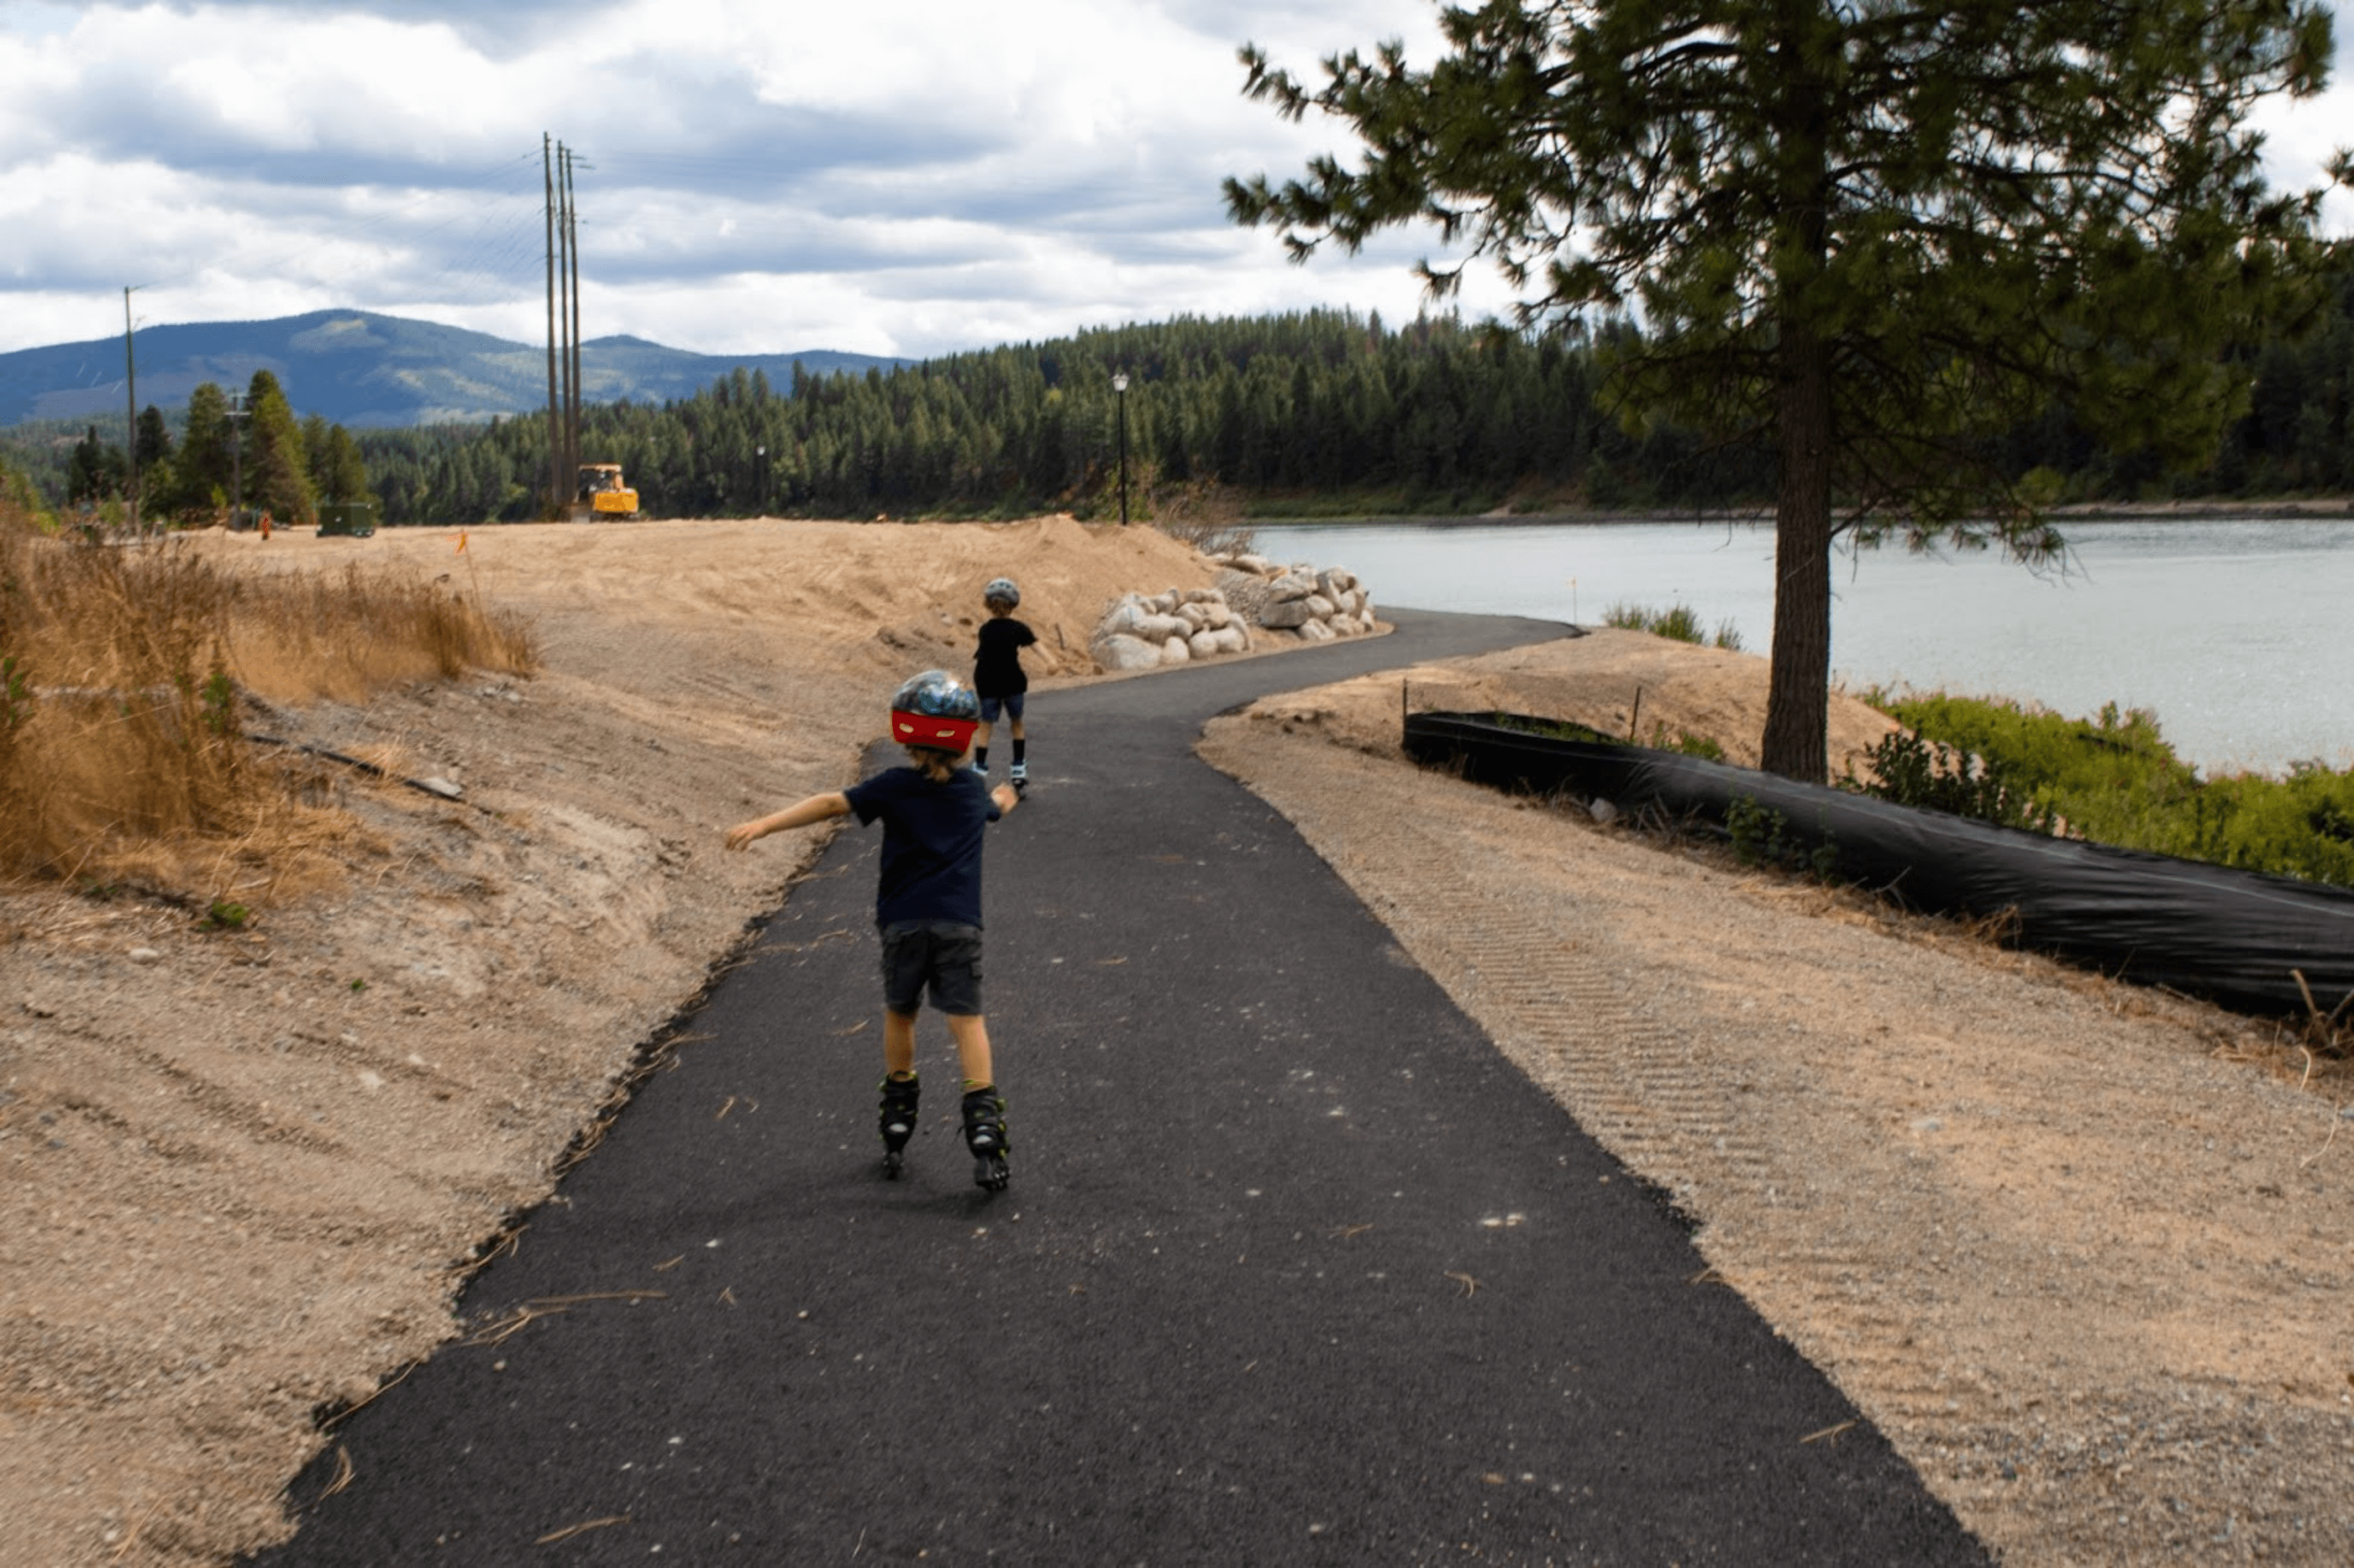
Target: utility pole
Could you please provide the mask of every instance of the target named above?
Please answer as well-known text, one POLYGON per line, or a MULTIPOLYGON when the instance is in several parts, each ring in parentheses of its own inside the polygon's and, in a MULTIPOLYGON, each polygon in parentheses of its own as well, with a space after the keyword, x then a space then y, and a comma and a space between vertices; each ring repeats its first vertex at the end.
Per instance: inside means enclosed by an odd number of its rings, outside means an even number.
POLYGON ((232 532, 237 531, 242 520, 244 507, 243 503, 241 468, 241 426, 248 414, 246 405, 247 394, 243 392, 231 392, 228 397, 233 462, 230 526, 232 532))
POLYGON ((583 400, 579 322, 580 303, 577 210, 573 175, 574 159, 568 147, 562 152, 565 243, 568 267, 569 331, 570 357, 567 371, 569 399, 567 424, 567 472, 576 477, 581 458, 580 433, 583 400))
POLYGON ((557 324, 555 188, 553 167, 552 137, 543 132, 544 183, 546 191, 548 419, 549 451, 548 505, 558 516, 567 493, 562 484, 562 439, 559 431, 557 378, 557 324))
POLYGON ((136 286, 124 286, 126 374, 128 416, 126 452, 128 461, 128 508, 131 529, 135 535, 140 530, 140 495, 137 414, 131 297, 136 286))

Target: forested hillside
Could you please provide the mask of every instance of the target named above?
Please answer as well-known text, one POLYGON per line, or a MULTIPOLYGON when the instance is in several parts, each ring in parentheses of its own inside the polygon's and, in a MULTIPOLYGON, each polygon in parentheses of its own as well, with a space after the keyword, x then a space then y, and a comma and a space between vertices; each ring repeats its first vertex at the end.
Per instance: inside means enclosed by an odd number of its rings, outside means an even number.
MULTIPOLYGON (((649 515, 1006 516, 1063 508, 1085 517, 1117 514, 1121 414, 1125 403, 1131 515, 1149 518, 1217 492, 1259 517, 1324 512, 1474 513, 1499 507, 1703 508, 1763 502, 1772 491, 1771 459, 1755 449, 1711 449, 1670 425, 1628 428, 1604 398, 1603 344, 1494 333, 1440 317, 1395 328, 1343 312, 1169 322, 950 356, 885 373, 794 377, 784 388, 741 369, 691 397, 657 405, 593 404, 584 413, 583 461, 620 462, 649 515)), ((2304 343, 2270 344, 2255 360, 2251 406, 2205 471, 2167 475, 2142 454, 2095 449, 2057 408, 2005 440, 2002 465, 2062 502, 2269 496, 2354 489, 2348 418, 2354 358, 2354 278, 2349 278, 2322 329, 2304 343)), ((472 426, 352 432, 387 524, 452 524, 537 517, 544 508, 548 442, 542 415, 472 426)), ((16 426, 3 449, 55 504, 66 502, 75 429, 16 426)))

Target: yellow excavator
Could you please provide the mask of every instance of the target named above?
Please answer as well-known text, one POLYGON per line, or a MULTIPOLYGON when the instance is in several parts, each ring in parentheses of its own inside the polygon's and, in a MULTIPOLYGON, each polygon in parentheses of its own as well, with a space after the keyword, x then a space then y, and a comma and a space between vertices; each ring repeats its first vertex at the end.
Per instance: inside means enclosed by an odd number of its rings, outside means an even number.
POLYGON ((625 485, 620 464, 582 464, 578 470, 578 482, 574 513, 578 521, 622 521, 637 519, 639 513, 639 493, 625 485))

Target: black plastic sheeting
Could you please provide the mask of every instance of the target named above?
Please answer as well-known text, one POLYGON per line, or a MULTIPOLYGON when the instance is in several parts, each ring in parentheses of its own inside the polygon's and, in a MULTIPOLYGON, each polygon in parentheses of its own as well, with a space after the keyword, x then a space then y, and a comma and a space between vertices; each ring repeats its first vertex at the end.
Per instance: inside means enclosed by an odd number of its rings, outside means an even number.
POLYGON ((1803 862, 1828 842, 1836 874, 1926 913, 1983 916, 2016 911, 2016 944, 2141 983, 2162 986, 2261 1015, 2307 1015, 2297 970, 2324 1012, 2354 991, 2354 890, 2032 833, 1653 749, 1543 737, 1469 713, 1411 715, 1405 723, 1405 749, 1421 763, 1459 768, 1465 778, 1500 789, 1606 800, 1623 812, 1657 811, 1723 832, 1732 804, 1744 798, 1782 816, 1784 842, 1803 862))

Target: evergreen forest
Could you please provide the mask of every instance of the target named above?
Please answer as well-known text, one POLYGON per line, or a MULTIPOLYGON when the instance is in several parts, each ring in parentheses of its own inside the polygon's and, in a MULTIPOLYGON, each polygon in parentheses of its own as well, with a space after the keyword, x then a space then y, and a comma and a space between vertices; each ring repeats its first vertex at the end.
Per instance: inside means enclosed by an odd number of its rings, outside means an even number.
MULTIPOLYGON (((1580 339, 1518 334, 1437 316, 1394 327, 1345 311, 1247 318, 1177 319, 948 356, 888 372, 795 377, 782 388, 742 369, 690 397, 659 405, 593 405, 583 410, 581 461, 620 463, 647 516, 993 517, 1060 510, 1094 519, 1119 515, 1124 437, 1129 514, 1140 520, 1182 512, 1215 494, 1254 517, 1589 510, 1691 512, 1769 504, 1775 480, 1770 452, 1710 445, 1671 424, 1625 418, 1607 395, 1606 357, 1630 326, 1580 339)), ((201 387, 175 416, 147 408, 137 427, 143 510, 151 519, 211 520, 240 484, 246 504, 303 522, 323 500, 375 500, 387 525, 524 521, 546 514, 549 440, 544 415, 465 427, 356 429, 299 419, 266 370, 247 388, 241 415, 219 387, 201 387)), ((2249 407, 2203 471, 2168 473, 2146 453, 2101 450, 2057 406, 2006 436, 1996 459, 2045 502, 2145 502, 2191 497, 2250 500, 2354 491, 2354 272, 2347 274, 2316 332, 2254 351, 2249 407)), ((119 420, 105 429, 53 421, 0 430, 0 454, 51 506, 70 509, 119 498, 127 476, 119 420)))

